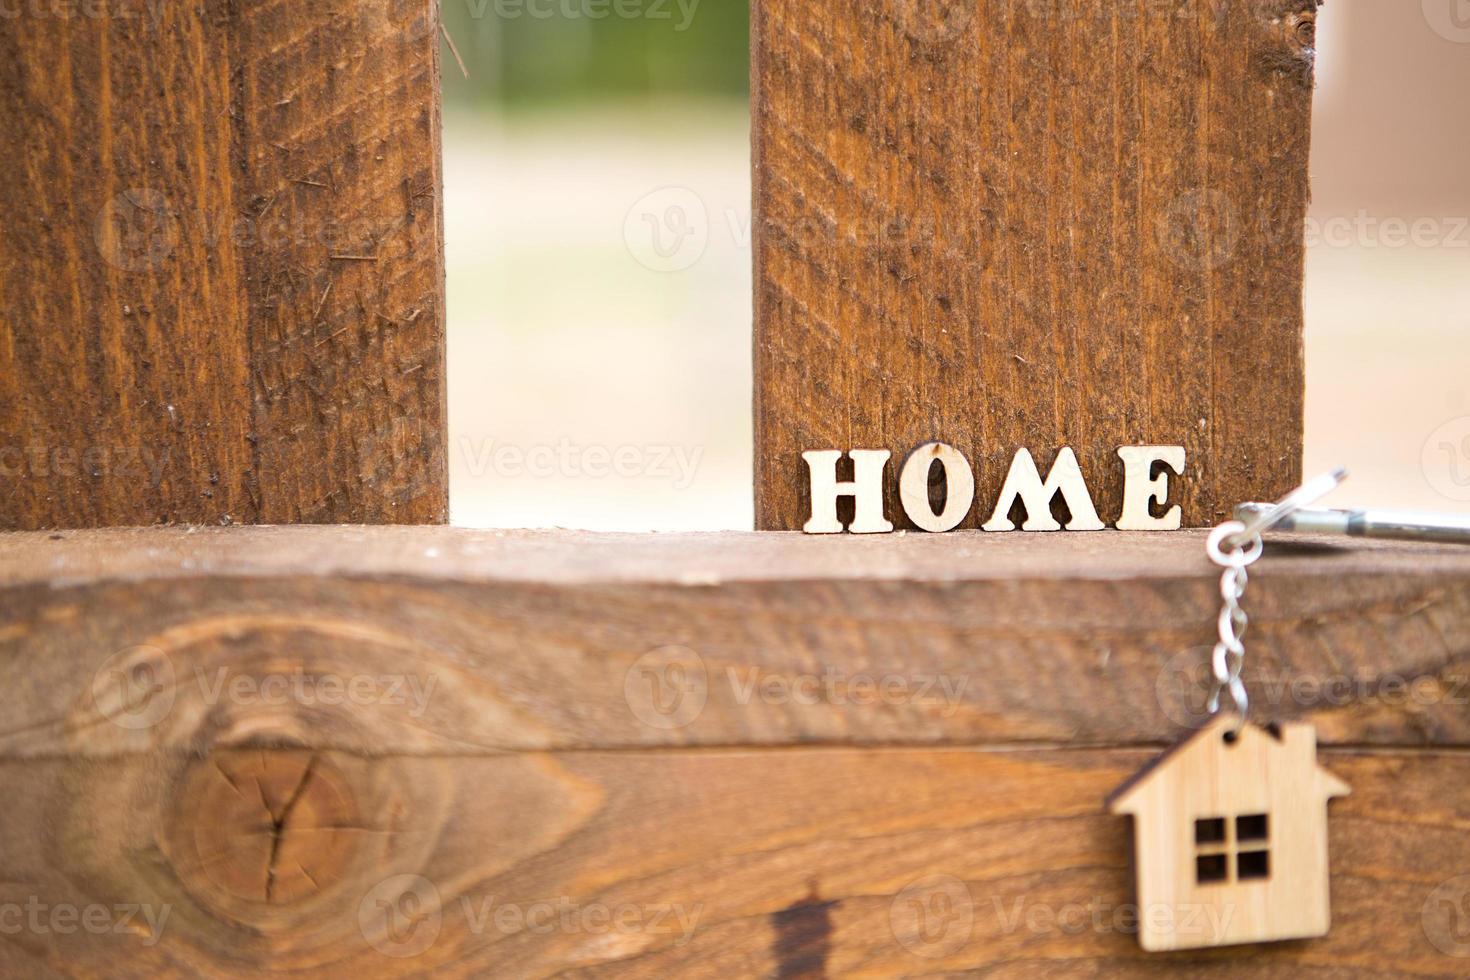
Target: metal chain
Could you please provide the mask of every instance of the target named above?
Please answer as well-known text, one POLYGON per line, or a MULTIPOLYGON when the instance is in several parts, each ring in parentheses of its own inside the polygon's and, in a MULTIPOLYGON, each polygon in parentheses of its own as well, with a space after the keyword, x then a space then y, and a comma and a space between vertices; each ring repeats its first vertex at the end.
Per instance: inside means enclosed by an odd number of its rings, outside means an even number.
POLYGON ((1241 676, 1245 656, 1244 639, 1249 627, 1249 617, 1241 603, 1247 589, 1249 578, 1247 569, 1261 557, 1264 545, 1258 534, 1241 542, 1241 536, 1247 529, 1241 522, 1229 522, 1216 529, 1210 536, 1207 547, 1210 559, 1224 569, 1219 586, 1223 604, 1218 620, 1219 641, 1213 650, 1212 663, 1215 686, 1207 705, 1212 716, 1221 712, 1223 696, 1228 692, 1232 708, 1243 725, 1248 716, 1249 698, 1241 676))

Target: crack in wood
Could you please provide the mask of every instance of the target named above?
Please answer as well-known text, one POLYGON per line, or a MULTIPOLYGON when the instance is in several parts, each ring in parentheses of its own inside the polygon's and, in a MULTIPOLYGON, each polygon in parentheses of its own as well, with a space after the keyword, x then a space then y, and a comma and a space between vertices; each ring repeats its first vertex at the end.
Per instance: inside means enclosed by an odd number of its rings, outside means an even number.
MULTIPOLYGON (((271 813, 271 835, 270 852, 267 862, 267 876, 265 890, 265 900, 268 905, 273 902, 276 879, 276 869, 279 858, 280 847, 292 815, 303 794, 312 779, 317 761, 317 756, 312 754, 294 790, 279 813, 271 813)), ((311 879, 315 887, 315 879, 311 879)))

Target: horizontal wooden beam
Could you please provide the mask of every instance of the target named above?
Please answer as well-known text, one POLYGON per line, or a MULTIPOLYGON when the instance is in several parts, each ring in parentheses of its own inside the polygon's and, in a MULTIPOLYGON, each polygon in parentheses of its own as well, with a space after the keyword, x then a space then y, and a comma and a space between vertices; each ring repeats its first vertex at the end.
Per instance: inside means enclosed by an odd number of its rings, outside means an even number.
POLYGON ((1128 822, 1105 812, 1103 798, 1191 722, 1188 689, 1203 657, 1219 593, 1199 535, 960 535, 817 539, 788 534, 634 536, 396 528, 255 528, 0 534, 0 683, 9 694, 0 739, 0 974, 102 974, 248 976, 291 971, 361 978, 419 975, 891 976, 969 971, 1022 979, 1065 975, 1284 978, 1462 975, 1470 825, 1463 787, 1470 774, 1463 675, 1470 644, 1470 550, 1277 540, 1252 577, 1249 670, 1258 701, 1280 717, 1311 717, 1324 735, 1323 764, 1354 789, 1331 816, 1333 930, 1325 940, 1157 957, 1138 949, 1128 822), (1323 685, 1299 687, 1273 704, 1264 684, 1276 669, 1323 685))
MULTIPOLYGON (((0 739, 4 756, 115 755, 216 743, 287 744, 360 753, 423 754, 680 746, 1071 744, 1166 744, 1202 720, 1207 664, 1219 602, 1217 570, 1205 559, 1202 534, 959 535, 821 539, 788 534, 630 536, 421 528, 277 528, 112 530, 0 536, 0 684, 25 694, 10 701, 0 739)), ((1261 719, 1312 719, 1326 745, 1470 746, 1470 549, 1277 540, 1254 571, 1246 603, 1252 619, 1245 675, 1261 719)))
POLYGON ((1470 760, 1461 752, 1326 752, 1323 761, 1355 791, 1334 806, 1331 828, 1333 930, 1323 941, 1162 956, 1145 955, 1136 943, 1128 821, 1103 812, 1102 797, 1152 756, 1145 750, 1022 751, 798 748, 787 751, 658 749, 653 751, 371 758, 339 753, 216 749, 211 754, 160 753, 99 764, 64 758, 0 761, 0 837, 6 844, 0 902, 24 928, 0 932, 0 970, 7 976, 116 975, 116 963, 138 977, 251 976, 299 971, 360 978, 413 975, 546 977, 589 970, 608 977, 871 976, 981 974, 1017 978, 1073 976, 1288 978, 1464 977, 1456 876, 1469 872, 1470 817, 1464 792, 1470 760), (65 908, 93 909, 106 929, 57 929, 50 915, 65 908))

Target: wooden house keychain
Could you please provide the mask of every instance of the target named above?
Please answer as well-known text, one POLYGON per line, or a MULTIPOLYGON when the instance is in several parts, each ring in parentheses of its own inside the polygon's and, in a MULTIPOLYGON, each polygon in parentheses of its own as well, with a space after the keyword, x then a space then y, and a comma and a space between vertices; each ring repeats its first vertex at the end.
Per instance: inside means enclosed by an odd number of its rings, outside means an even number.
POLYGON ((1350 788, 1317 764, 1315 729, 1309 724, 1273 724, 1263 728, 1248 722, 1248 694, 1241 677, 1248 618, 1241 605, 1251 567, 1264 553, 1263 533, 1272 530, 1442 543, 1470 543, 1470 518, 1410 513, 1303 509, 1338 486, 1347 473, 1340 469, 1311 481, 1276 504, 1243 504, 1235 510, 1236 520, 1214 529, 1207 542, 1208 557, 1222 568, 1219 640, 1211 656, 1215 688, 1208 705, 1212 720, 1124 784, 1108 799, 1111 812, 1134 817, 1138 918, 1141 945, 1149 952, 1321 937, 1330 927, 1327 828, 1327 801, 1348 794, 1350 788), (1233 711, 1223 711, 1227 694, 1233 711))
POLYGON ((1263 554, 1262 533, 1298 517, 1300 528, 1409 538, 1411 529, 1435 526, 1409 521, 1375 522, 1362 513, 1319 512, 1312 521, 1300 521, 1300 509, 1334 489, 1347 474, 1342 469, 1310 482, 1275 505, 1246 505, 1236 511, 1240 519, 1220 526, 1208 537, 1208 557, 1224 569, 1221 581, 1222 606, 1212 664, 1216 685, 1209 703, 1212 720, 1115 791, 1108 801, 1111 812, 1134 817, 1139 942, 1150 952, 1320 937, 1330 926, 1327 821, 1328 800, 1349 793, 1349 787, 1317 764, 1316 732, 1312 724, 1254 725, 1248 721, 1248 697, 1241 675, 1248 618, 1241 605, 1247 586, 1248 570, 1263 554))

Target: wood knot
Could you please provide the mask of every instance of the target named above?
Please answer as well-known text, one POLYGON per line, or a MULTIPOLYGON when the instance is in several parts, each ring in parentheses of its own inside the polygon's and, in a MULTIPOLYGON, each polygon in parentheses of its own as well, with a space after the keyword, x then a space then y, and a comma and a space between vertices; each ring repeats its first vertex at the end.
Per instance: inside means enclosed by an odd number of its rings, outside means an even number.
POLYGON ((1316 11, 1308 10, 1286 16, 1285 20, 1290 43, 1300 51, 1307 51, 1314 52, 1316 37, 1316 11))
POLYGON ((1313 2, 1304 9, 1284 10, 1268 22, 1269 40, 1257 54, 1258 63, 1267 70, 1294 80, 1304 88, 1310 89, 1314 83, 1317 4, 1313 2))
POLYGON ((326 756, 308 751, 222 751, 194 761, 178 776, 174 795, 178 802, 175 822, 169 830, 169 848, 176 868, 194 893, 218 911, 253 923, 271 917, 275 908, 301 903, 349 877, 365 830, 363 815, 347 778, 326 756))

